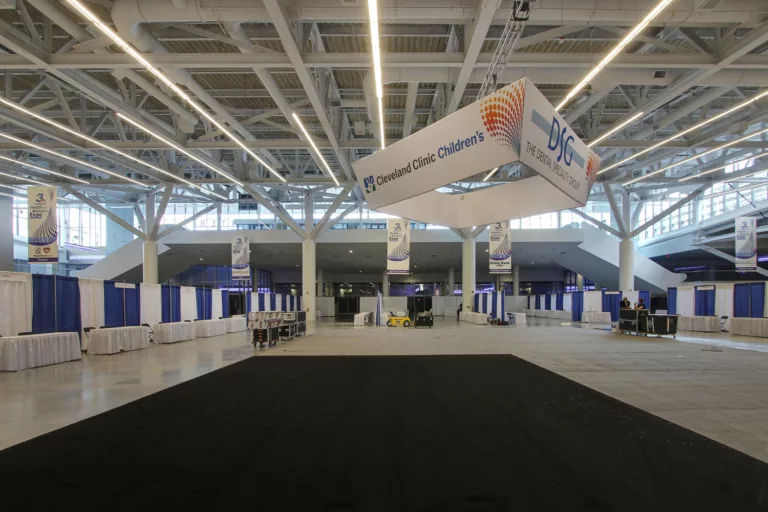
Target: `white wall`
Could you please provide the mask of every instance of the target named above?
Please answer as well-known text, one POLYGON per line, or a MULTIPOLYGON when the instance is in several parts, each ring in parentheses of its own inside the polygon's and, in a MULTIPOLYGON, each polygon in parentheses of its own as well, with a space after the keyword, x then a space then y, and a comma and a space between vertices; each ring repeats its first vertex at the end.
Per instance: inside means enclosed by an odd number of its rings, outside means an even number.
POLYGON ((320 312, 323 317, 335 317, 335 303, 333 297, 316 297, 316 309, 320 312))
MULTIPOLYGON (((134 268, 143 264, 143 241, 140 239, 136 239, 131 242, 121 247, 103 259, 96 262, 88 268, 77 272, 77 277, 108 280, 112 279, 134 268)), ((159 255, 169 250, 168 246, 158 242, 158 255, 159 255)))
POLYGON ((524 311, 523 310, 528 308, 528 296, 510 296, 506 295, 505 298, 505 312, 512 312, 516 313, 524 311))

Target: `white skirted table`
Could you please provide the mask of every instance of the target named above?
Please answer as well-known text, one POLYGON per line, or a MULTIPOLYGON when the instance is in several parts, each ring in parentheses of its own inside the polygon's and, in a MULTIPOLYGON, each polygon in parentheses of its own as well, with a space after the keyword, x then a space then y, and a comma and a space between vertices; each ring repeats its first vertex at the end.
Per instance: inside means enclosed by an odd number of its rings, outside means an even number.
POLYGON ((65 362, 75 360, 80 360, 82 356, 80 346, 79 334, 72 332, 66 333, 54 333, 7 337, 0 338, 0 371, 15 371, 65 362))
POLYGON ((154 334, 154 342, 163 344, 168 343, 173 343, 195 339, 196 335, 196 328, 194 323, 190 322, 175 322, 173 323, 156 324, 153 328, 154 334))
POLYGON ((768 318, 756 318, 734 317, 731 320, 731 333, 735 335, 751 336, 756 337, 768 337, 768 318))
POLYGON ((132 351, 150 347, 149 334, 149 329, 145 326, 131 326, 124 327, 101 329, 93 329, 88 334, 89 341, 87 351, 89 355, 108 354, 114 354, 123 351, 132 351))
POLYGON ((700 332, 720 332, 719 317, 715 316, 678 316, 678 330, 700 332))
POLYGON ((245 315, 238 315, 225 319, 226 325, 226 332, 229 333, 239 332, 247 330, 247 321, 245 315))
POLYGON ((589 323, 611 323, 611 312, 582 312, 582 322, 589 323))
POLYGON ((471 312, 460 312, 460 320, 480 325, 487 325, 488 315, 483 313, 471 312))
POLYGON ((367 315, 367 313, 358 313, 354 315, 354 326, 365 326, 365 319, 367 315))
POLYGON ((508 312, 507 314, 508 320, 510 324, 519 325, 527 325, 526 317, 526 313, 514 313, 508 312))
POLYGON ((196 337, 210 337, 223 335, 227 333, 227 324, 226 319, 213 319, 209 320, 201 320, 194 322, 196 329, 196 337))

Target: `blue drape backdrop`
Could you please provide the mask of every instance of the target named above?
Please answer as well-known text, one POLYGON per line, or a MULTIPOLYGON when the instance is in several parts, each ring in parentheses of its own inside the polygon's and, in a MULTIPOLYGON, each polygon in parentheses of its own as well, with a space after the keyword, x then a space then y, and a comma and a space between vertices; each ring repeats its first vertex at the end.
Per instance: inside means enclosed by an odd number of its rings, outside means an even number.
POLYGON ((78 279, 74 277, 70 277, 58 276, 56 283, 57 307, 57 332, 81 332, 80 290, 79 286, 78 279))
POLYGON ((172 322, 180 322, 181 318, 180 311, 180 286, 162 285, 161 290, 161 321, 165 323, 172 322))
POLYGON ((119 327, 124 325, 124 302, 123 289, 115 288, 115 281, 104 281, 104 290, 105 326, 110 327, 119 327))
POLYGON ((229 295, 227 290, 221 290, 222 310, 222 315, 225 319, 230 317, 229 308, 229 301, 228 299, 229 295))
POLYGON ((649 310, 651 309, 651 300, 650 291, 639 291, 639 298, 643 299, 645 306, 646 309, 649 310))
POLYGON ((540 298, 540 296, 539 295, 535 295, 535 308, 533 308, 537 310, 541 309, 540 298))
POLYGON ((610 312, 612 321, 617 321, 619 318, 619 312, 620 306, 621 294, 607 294, 604 290, 602 293, 602 304, 603 312, 610 312))
POLYGON ((742 318, 751 316, 750 307, 750 283, 736 283, 734 289, 734 317, 738 317, 742 318))
POLYGON ((765 283, 750 283, 750 317, 755 318, 764 318, 765 287, 765 283))
POLYGON ((544 310, 552 310, 551 297, 551 295, 550 294, 546 294, 545 297, 545 301, 544 310))
POLYGON ((270 311, 277 311, 277 298, 276 294, 269 294, 270 302, 270 311))
POLYGON ((715 289, 703 290, 697 288, 695 291, 695 316, 714 316, 715 306, 715 289))
POLYGON ((250 292, 246 292, 246 312, 249 313, 252 311, 252 306, 251 301, 252 301, 250 292))
POLYGON ((562 311, 564 307, 564 294, 562 293, 558 293, 556 297, 556 306, 555 310, 562 311))
POLYGON ((266 311, 266 305, 265 294, 263 293, 258 293, 257 298, 258 296, 258 307, 259 311, 266 311))
POLYGON ((32 332, 38 334, 56 332, 55 319, 55 305, 56 299, 54 291, 54 276, 33 274, 32 279, 32 332))
POLYGON ((677 297, 677 288, 668 288, 667 302, 667 306, 668 314, 673 315, 678 314, 676 313, 677 297))
POLYGON ((284 312, 288 311, 287 304, 287 297, 285 294, 281 294, 281 308, 280 310, 284 312))
POLYGON ((119 291, 124 291, 125 311, 124 326, 140 326, 140 288, 138 284, 133 289, 127 288, 119 291))
POLYGON ((583 309, 583 292, 576 291, 572 293, 572 321, 581 321, 581 317, 583 309))

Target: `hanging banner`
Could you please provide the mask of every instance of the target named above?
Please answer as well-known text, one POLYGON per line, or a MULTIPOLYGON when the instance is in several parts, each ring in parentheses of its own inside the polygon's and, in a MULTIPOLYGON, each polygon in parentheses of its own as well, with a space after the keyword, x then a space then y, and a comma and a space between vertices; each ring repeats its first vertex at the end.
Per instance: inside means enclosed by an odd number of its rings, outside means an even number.
POLYGON ((489 274, 510 274, 512 271, 512 265, 511 256, 512 252, 511 241, 511 234, 508 220, 504 222, 497 222, 490 225, 489 252, 489 274))
POLYGON ((231 263, 232 269, 232 279, 250 279, 250 265, 249 238, 246 236, 238 236, 240 235, 232 237, 232 259, 231 263))
POLYGON ((757 221, 756 217, 737 217, 735 227, 735 268, 738 270, 754 270, 757 266, 757 221))
POLYGON ((30 264, 47 263, 58 263, 58 235, 57 212, 57 187, 29 187, 28 192, 28 259, 30 264))
POLYGON ((410 221, 402 219, 388 219, 387 224, 388 241, 387 244, 387 274, 409 274, 410 252, 410 221))

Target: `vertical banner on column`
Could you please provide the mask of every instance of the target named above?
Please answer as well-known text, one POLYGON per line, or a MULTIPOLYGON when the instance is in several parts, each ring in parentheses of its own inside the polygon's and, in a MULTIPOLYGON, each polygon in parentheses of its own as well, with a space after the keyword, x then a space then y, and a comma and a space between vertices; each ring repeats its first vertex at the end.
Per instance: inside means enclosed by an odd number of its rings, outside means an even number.
POLYGON ((29 263, 58 263, 58 235, 57 212, 57 187, 29 187, 28 192, 28 255, 29 263))
POLYGON ((735 268, 738 270, 754 270, 757 266, 757 221, 756 217, 737 217, 735 228, 735 268))
POLYGON ((387 224, 388 241, 387 244, 387 274, 409 274, 410 252, 410 222, 406 219, 388 219, 387 224))
POLYGON ((512 255, 511 236, 509 221, 497 222, 490 225, 489 252, 489 274, 510 274, 512 270, 511 253, 512 255))
POLYGON ((232 268, 232 279, 250 279, 250 265, 249 238, 246 236, 238 236, 240 235, 232 237, 232 260, 231 264, 232 268))

